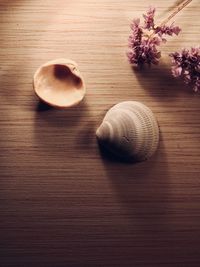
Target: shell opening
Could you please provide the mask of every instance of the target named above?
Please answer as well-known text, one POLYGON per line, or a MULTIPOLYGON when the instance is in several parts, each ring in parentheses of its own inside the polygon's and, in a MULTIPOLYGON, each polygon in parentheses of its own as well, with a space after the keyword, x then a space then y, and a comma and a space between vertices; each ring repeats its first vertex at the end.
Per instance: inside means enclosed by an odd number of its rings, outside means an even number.
POLYGON ((53 72, 54 77, 59 80, 64 81, 70 82, 71 84, 75 85, 77 89, 81 87, 82 86, 82 82, 80 78, 73 73, 72 72, 70 68, 64 65, 58 64, 57 64, 52 67, 54 67, 53 72))

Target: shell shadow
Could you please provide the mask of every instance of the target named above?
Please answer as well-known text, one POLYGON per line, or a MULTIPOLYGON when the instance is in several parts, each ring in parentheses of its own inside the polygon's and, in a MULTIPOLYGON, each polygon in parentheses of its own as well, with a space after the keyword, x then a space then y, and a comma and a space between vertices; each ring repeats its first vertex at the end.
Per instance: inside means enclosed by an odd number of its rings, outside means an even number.
POLYGON ((102 159, 107 176, 110 180, 119 202, 123 207, 124 212, 126 213, 130 221, 134 224, 139 224, 146 229, 146 224, 151 224, 151 229, 156 232, 158 221, 160 228, 165 229, 169 227, 165 221, 169 202, 169 195, 168 195, 170 175, 168 169, 167 154, 166 156, 164 141, 161 132, 159 148, 153 156, 153 157, 146 161, 138 163, 134 162, 132 164, 126 162, 126 164, 113 157, 113 155, 105 155, 105 150, 102 159), (143 222, 145 217, 145 223, 143 222))
POLYGON ((38 147, 44 147, 50 151, 54 151, 60 153, 61 148, 66 150, 70 148, 70 146, 74 146, 74 142, 76 135, 79 130, 80 126, 84 119, 84 117, 88 116, 89 112, 87 103, 85 98, 80 104, 74 107, 67 109, 61 110, 50 107, 45 104, 40 102, 36 104, 35 112, 34 125, 34 141, 38 147), (68 138, 70 134, 70 139, 68 138))
POLYGON ((40 101, 36 104, 35 113, 35 121, 39 123, 40 122, 47 125, 61 127, 70 127, 74 125, 78 124, 82 117, 88 114, 88 105, 86 100, 84 97, 84 99, 79 105, 72 107, 64 109, 60 109, 52 107, 47 104, 40 101))
POLYGON ((127 164, 136 164, 137 162, 137 161, 133 159, 129 159, 121 157, 120 156, 120 155, 115 154, 111 151, 104 145, 98 140, 97 139, 98 147, 99 151, 101 156, 103 160, 109 161, 114 163, 115 162, 127 164))
POLYGON ((40 99, 36 107, 36 111, 38 112, 42 112, 47 111, 53 109, 53 107, 44 102, 43 103, 40 99))

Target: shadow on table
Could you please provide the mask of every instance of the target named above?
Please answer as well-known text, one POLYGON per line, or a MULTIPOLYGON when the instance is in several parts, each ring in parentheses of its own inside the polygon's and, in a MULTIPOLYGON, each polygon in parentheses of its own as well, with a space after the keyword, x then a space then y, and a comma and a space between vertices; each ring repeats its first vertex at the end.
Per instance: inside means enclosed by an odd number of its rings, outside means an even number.
POLYGON ((195 96, 195 94, 189 86, 183 83, 184 82, 180 79, 172 77, 171 71, 169 67, 167 64, 161 61, 158 66, 151 66, 150 69, 147 65, 142 68, 132 67, 133 74, 135 75, 138 81, 144 89, 149 94, 162 102, 166 97, 170 97, 170 101, 174 102, 178 100, 176 99, 181 96, 195 96))
POLYGON ((49 110, 53 110, 54 108, 46 103, 39 100, 36 106, 36 111, 39 112, 44 112, 49 110))
POLYGON ((169 207, 169 184, 170 174, 168 168, 167 156, 165 150, 165 146, 163 137, 161 133, 159 148, 156 153, 149 160, 139 163, 121 162, 119 159, 115 160, 115 157, 111 154, 101 153, 104 166, 108 178, 111 182, 113 189, 117 196, 119 202, 123 207, 124 212, 126 213, 133 224, 139 224, 146 229, 148 223, 151 225, 152 231, 156 231, 157 224, 159 223, 159 227, 162 228, 168 227, 165 220, 166 214, 169 207))
POLYGON ((89 113, 88 104, 85 98, 80 104, 74 107, 67 109, 59 109, 53 108, 44 103, 38 102, 35 107, 34 128, 34 141, 37 146, 46 147, 50 151, 54 150, 59 152, 59 150, 67 151, 74 146, 75 139, 80 127, 83 123, 86 116, 87 118, 89 113))
POLYGON ((64 109, 55 108, 43 102, 39 101, 36 105, 35 114, 35 121, 39 123, 42 122, 44 126, 44 124, 51 126, 64 127, 70 127, 75 125, 79 123, 82 118, 88 114, 88 106, 87 101, 85 98, 79 105, 72 107, 64 109))

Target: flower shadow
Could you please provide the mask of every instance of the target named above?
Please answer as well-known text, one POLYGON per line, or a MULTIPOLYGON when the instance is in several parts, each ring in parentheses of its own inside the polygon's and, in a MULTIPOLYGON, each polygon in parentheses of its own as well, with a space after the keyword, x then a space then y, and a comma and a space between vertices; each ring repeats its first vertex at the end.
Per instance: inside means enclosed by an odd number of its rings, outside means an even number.
POLYGON ((176 101, 178 97, 183 96, 194 95, 194 93, 188 85, 184 84, 182 80, 174 78, 171 73, 169 66, 166 62, 167 61, 161 61, 158 66, 153 66, 149 67, 145 66, 142 68, 132 67, 132 70, 141 86, 152 96, 158 99, 159 100, 163 101, 163 99, 170 98, 170 101, 176 101))

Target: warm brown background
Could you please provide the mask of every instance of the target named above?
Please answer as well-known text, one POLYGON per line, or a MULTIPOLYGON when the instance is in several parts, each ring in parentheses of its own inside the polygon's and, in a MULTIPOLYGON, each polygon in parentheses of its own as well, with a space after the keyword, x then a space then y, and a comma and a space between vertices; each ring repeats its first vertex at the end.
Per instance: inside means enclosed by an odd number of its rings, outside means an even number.
MULTIPOLYGON (((173 6, 175 1, 147 0, 140 1, 128 0, 62 0, 32 0, 6 1, 0 0, 0 7, 0 158, 0 267, 27 267, 139 267, 143 266, 186 267, 200 267, 200 96, 191 92, 180 83, 171 78, 168 58, 158 67, 142 73, 135 73, 128 64, 125 54, 131 18, 139 16, 151 3, 156 6, 160 18, 164 18, 173 6), (149 106, 155 113, 159 121, 161 132, 161 140, 159 149, 155 156, 146 162, 134 165, 120 163, 100 155, 94 133, 108 108, 119 101, 132 99, 141 101, 149 106), (68 57, 78 62, 87 84, 87 96, 80 106, 65 111, 51 109, 39 103, 33 92, 32 85, 32 76, 38 66, 46 61, 58 57, 68 57)), ((168 38, 168 43, 162 48, 163 56, 167 58, 168 53, 185 46, 198 45, 200 38, 200 1, 195 0, 176 17, 176 21, 183 29, 179 37, 168 38)))

